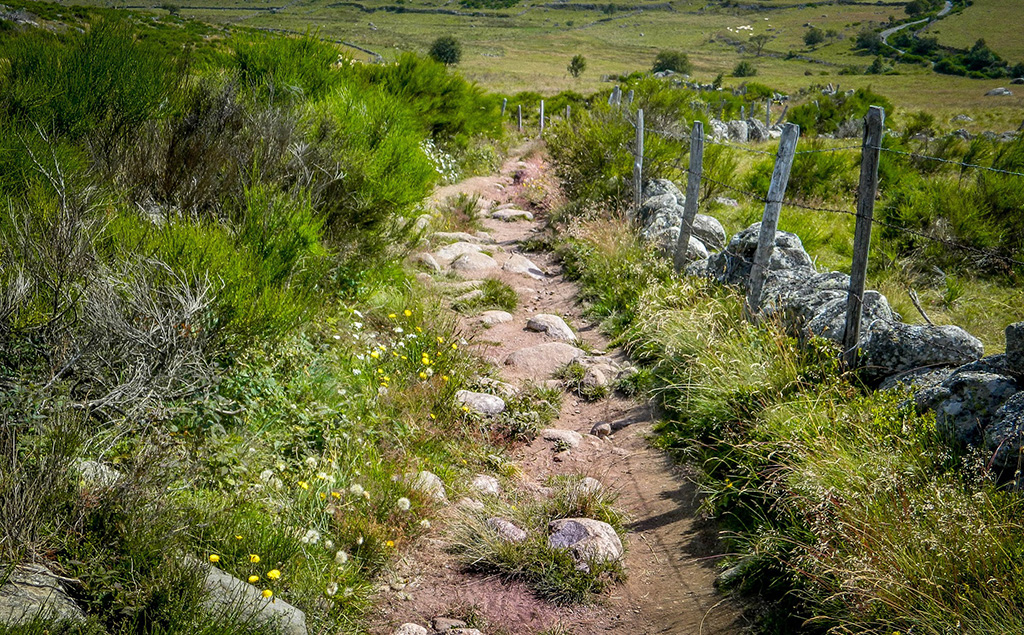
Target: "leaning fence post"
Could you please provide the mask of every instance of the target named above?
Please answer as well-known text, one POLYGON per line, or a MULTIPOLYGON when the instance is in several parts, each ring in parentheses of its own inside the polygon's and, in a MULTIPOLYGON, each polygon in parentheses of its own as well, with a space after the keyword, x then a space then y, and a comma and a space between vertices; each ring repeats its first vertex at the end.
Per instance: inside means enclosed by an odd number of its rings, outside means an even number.
POLYGON ((540 100, 540 119, 539 136, 543 136, 545 121, 544 105, 544 100, 540 100))
POLYGON ((863 297, 865 286, 875 199, 878 185, 878 171, 881 143, 884 132, 884 109, 877 106, 871 106, 865 120, 865 131, 863 140, 861 172, 858 193, 854 245, 843 344, 843 360, 847 367, 852 369, 856 366, 863 308, 863 297))
POLYGON ((697 214, 702 174, 702 161, 704 145, 704 138, 703 123, 695 120, 691 134, 688 179, 686 189, 683 215, 674 258, 674 264, 677 272, 682 270, 686 266, 689 241, 692 234, 693 222, 697 214))
POLYGON ((501 116, 504 117, 508 100, 507 98, 503 98, 503 101, 501 107, 501 116))
POLYGON ((634 198, 634 209, 636 214, 638 214, 642 203, 642 190, 644 139, 644 120, 643 109, 637 111, 636 133, 635 152, 633 174, 634 198))
POLYGON ((571 107, 568 103, 566 106, 565 119, 568 123, 571 117, 571 107))
POLYGON ((749 287, 746 302, 748 317, 755 318, 760 309, 761 296, 774 246, 780 210, 784 198, 800 130, 798 125, 789 123, 783 129, 760 229, 759 238, 751 270, 749 287))
POLYGON ((608 105, 610 106, 614 105, 616 93, 618 89, 618 86, 614 86, 609 96, 608 101, 608 105))
POLYGON ((523 129, 522 116, 522 104, 518 105, 518 133, 522 133, 523 129))

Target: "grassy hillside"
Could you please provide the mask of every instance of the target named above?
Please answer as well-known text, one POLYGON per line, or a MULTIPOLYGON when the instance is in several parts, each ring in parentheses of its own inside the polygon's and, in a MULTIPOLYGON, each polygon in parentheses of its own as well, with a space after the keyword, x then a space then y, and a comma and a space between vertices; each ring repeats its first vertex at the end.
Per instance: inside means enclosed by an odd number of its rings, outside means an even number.
POLYGON ((942 44, 966 49, 979 39, 984 39, 988 45, 1004 57, 1014 60, 1024 60, 1024 46, 1011 16, 1018 16, 1021 9, 1020 3, 1010 0, 974 0, 974 2, 961 13, 928 28, 927 34, 938 36, 942 44))

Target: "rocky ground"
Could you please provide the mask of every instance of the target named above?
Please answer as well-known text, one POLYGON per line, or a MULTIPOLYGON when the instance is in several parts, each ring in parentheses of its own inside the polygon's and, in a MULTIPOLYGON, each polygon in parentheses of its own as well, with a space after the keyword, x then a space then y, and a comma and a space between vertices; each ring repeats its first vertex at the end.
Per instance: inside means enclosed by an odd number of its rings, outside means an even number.
MULTIPOLYGON (((592 402, 566 393, 558 418, 532 442, 513 453, 519 476, 511 486, 536 496, 544 496, 549 476, 578 475, 589 477, 618 496, 618 504, 629 516, 624 562, 627 580, 589 606, 559 606, 541 600, 522 583, 466 572, 451 553, 444 525, 409 548, 383 587, 373 633, 473 632, 450 620, 471 612, 489 633, 648 633, 705 634, 737 632, 739 609, 714 591, 717 531, 697 511, 697 492, 685 472, 648 443, 654 417, 649 405, 614 393, 592 402)), ((418 257, 433 276, 420 275, 422 284, 449 284, 452 273, 468 282, 458 290, 472 293, 471 281, 494 277, 512 286, 519 295, 518 309, 510 313, 491 311, 460 318, 478 353, 493 363, 503 384, 494 385, 494 396, 527 383, 553 382, 556 371, 570 361, 580 361, 586 370, 584 384, 608 384, 630 369, 628 363, 582 315, 575 286, 563 278, 557 261, 550 253, 522 253, 521 244, 543 228, 544 213, 517 213, 523 204, 520 190, 546 178, 547 165, 540 152, 510 158, 498 175, 476 178, 437 191, 436 202, 456 193, 478 194, 484 204, 484 231, 470 235, 444 234, 430 238, 430 253, 418 257)), ((454 524, 476 501, 465 500, 448 505, 447 524, 454 524)), ((484 411, 497 403, 476 395, 464 395, 468 406, 484 411)), ((479 499, 492 494, 482 477, 475 487, 479 499)))

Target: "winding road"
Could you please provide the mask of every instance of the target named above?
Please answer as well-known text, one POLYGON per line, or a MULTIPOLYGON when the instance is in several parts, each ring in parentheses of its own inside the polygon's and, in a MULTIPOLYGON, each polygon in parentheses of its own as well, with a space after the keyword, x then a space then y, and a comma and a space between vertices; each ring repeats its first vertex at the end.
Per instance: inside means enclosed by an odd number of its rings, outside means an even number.
MULTIPOLYGON (((933 20, 939 19, 949 14, 953 7, 953 2, 950 0, 946 0, 943 8, 938 12, 934 18, 927 18, 907 23, 884 30, 880 34, 881 41, 888 46, 888 38, 895 33, 899 31, 918 24, 927 23, 933 20)), ((902 50, 896 49, 901 54, 905 53, 902 50)))

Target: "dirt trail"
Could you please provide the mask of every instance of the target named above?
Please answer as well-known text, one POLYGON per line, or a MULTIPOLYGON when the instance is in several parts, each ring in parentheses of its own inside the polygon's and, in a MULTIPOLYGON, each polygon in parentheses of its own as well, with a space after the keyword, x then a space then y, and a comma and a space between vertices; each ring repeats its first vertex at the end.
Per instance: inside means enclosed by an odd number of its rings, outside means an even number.
MULTIPOLYGON (((716 593, 713 584, 715 578, 716 532, 697 512, 697 495, 692 481, 662 453, 648 446, 653 418, 650 405, 616 395, 590 403, 569 394, 564 397, 562 411, 550 427, 580 432, 584 440, 567 454, 556 455, 552 443, 539 437, 513 457, 522 469, 524 488, 539 485, 550 475, 577 474, 594 477, 618 495, 618 504, 630 517, 625 568, 629 579, 592 607, 559 607, 538 599, 523 585, 463 573, 452 556, 445 554, 442 534, 419 542, 394 572, 400 592, 383 594, 383 606, 375 632, 388 633, 403 621, 429 625, 433 617, 450 615, 454 608, 473 606, 496 633, 535 633, 558 626, 568 633, 691 634, 712 635, 738 632, 742 627, 739 608, 716 593), (596 422, 610 422, 615 433, 603 440, 588 434, 596 422)), ((590 349, 621 357, 620 353, 606 350, 608 343, 595 326, 580 315, 576 286, 562 277, 558 263, 550 253, 522 253, 545 271, 540 280, 502 270, 489 272, 518 290, 520 301, 511 321, 484 329, 478 316, 462 318, 464 331, 473 334, 476 349, 498 367, 502 379, 510 383, 550 380, 550 376, 537 376, 503 363, 510 353, 552 340, 544 334, 525 330, 527 319, 540 312, 563 316, 590 349)), ((540 156, 508 160, 499 175, 472 179, 437 191, 435 201, 460 192, 475 194, 498 205, 515 199, 522 184, 545 178, 548 167, 540 156)), ((482 222, 499 247, 489 246, 499 264, 518 253, 518 244, 542 228, 544 220, 508 222, 488 219, 482 222)))

